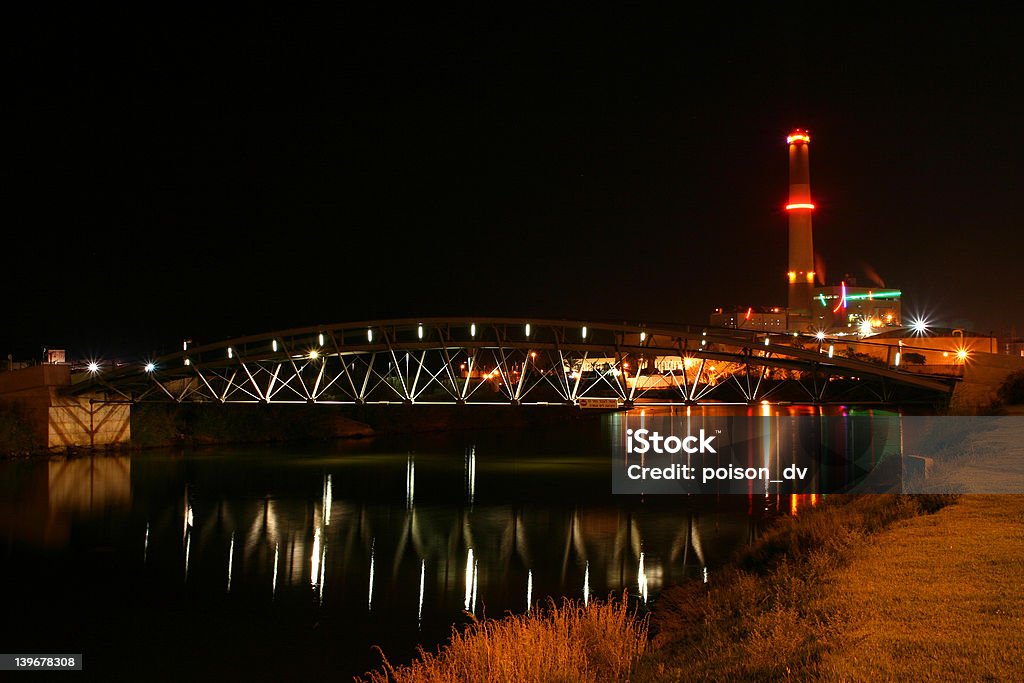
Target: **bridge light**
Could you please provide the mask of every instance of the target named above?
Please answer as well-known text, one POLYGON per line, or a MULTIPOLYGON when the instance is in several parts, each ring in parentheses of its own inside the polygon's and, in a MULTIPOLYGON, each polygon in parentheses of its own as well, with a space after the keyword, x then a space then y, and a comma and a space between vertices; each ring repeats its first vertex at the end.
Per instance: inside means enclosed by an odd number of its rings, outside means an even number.
POLYGON ((372 329, 368 329, 367 332, 367 336, 368 342, 372 342, 373 340, 373 333, 372 329))
POLYGON ((766 335, 764 342, 765 347, 766 346, 769 346, 770 342, 769 336, 766 335))
POLYGON ((642 343, 645 341, 646 337, 646 333, 645 331, 641 331, 640 334, 640 342, 642 343))
POLYGON ((956 353, 956 357, 960 362, 964 362, 968 358, 969 352, 964 348, 959 348, 956 353))
POLYGON ((525 328, 525 334, 528 338, 531 334, 531 327, 530 323, 526 323, 525 328))
POLYGON ((475 323, 472 323, 470 328, 471 336, 475 338, 476 332, 476 327, 475 323))
POLYGON ((417 335, 420 340, 421 339, 423 338, 423 327, 421 323, 419 326, 418 324, 417 335))
POLYGON ((830 359, 833 358, 834 352, 834 345, 830 345, 828 351, 828 356, 830 359))
POLYGON ((149 373, 151 373, 155 371, 155 364, 152 362, 148 362, 145 366, 145 371, 149 373))
POLYGON ((315 360, 320 357, 319 356, 319 352, 315 349, 314 349, 309 352, 309 357, 311 360, 315 360))
POLYGON ((823 341, 825 338, 825 332, 821 330, 818 330, 815 335, 818 341, 823 341))
POLYGON ((87 366, 88 371, 93 374, 97 374, 100 370, 98 363, 94 361, 90 361, 87 366))
POLYGON ((899 367, 901 359, 901 352, 897 351, 895 358, 894 367, 899 367))
POLYGON ((582 329, 582 338, 585 339, 587 338, 587 334, 588 330, 587 331, 587 326, 583 326, 582 329))
POLYGON ((318 336, 318 342, 319 346, 323 346, 324 344, 324 336, 321 332, 318 336))
POLYGON ((228 346, 227 353, 229 359, 233 358, 233 350, 230 346, 229 348, 228 346))
POLYGON ((183 343, 183 351, 187 351, 188 347, 188 340, 184 340, 183 343))
POLYGON ((190 360, 191 359, 185 358, 184 360, 184 364, 185 366, 189 366, 191 365, 190 360))
POLYGON ((272 351, 277 352, 278 348, 278 344, 276 339, 275 338, 272 342, 272 351))

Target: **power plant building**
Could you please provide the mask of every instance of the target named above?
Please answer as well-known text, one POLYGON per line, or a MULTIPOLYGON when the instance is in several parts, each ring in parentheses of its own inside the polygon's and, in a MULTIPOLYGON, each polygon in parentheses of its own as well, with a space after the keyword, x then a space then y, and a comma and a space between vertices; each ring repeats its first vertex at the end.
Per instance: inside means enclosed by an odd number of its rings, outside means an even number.
POLYGON ((797 129, 787 136, 789 167, 789 197, 785 207, 788 217, 787 307, 769 306, 765 307, 743 306, 716 309, 711 315, 710 324, 717 326, 769 331, 847 333, 868 336, 884 329, 902 326, 901 290, 881 287, 872 288, 858 287, 851 277, 837 284, 827 285, 820 281, 814 267, 812 216, 815 207, 810 188, 809 159, 810 134, 805 130, 797 129))

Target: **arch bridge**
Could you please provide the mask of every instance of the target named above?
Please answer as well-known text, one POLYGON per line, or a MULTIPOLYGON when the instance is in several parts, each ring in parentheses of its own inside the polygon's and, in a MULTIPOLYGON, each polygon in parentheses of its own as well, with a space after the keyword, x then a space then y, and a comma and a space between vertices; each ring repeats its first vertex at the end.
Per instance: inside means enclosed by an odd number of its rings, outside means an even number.
POLYGON ((947 401, 954 381, 904 371, 889 361, 871 362, 845 356, 842 340, 699 326, 606 324, 581 321, 481 317, 378 320, 290 329, 192 347, 158 358, 77 376, 69 391, 74 394, 103 393, 107 400, 242 403, 564 405, 607 408, 653 405, 747 404, 761 402, 880 404, 947 401))

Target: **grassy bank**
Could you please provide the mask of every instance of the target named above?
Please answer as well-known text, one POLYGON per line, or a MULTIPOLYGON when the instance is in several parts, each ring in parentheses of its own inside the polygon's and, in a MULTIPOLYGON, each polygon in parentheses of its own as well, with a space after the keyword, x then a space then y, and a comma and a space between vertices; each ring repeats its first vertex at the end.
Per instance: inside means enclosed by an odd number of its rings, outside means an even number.
POLYGON ((884 533, 831 578, 844 591, 827 593, 814 610, 843 616, 834 640, 816 667, 822 680, 899 680, 932 681, 965 680, 1024 680, 1024 585, 1020 578, 1024 570, 1024 495, 968 495, 936 515, 912 519, 884 533))
POLYGON ((738 680, 743 681, 796 680, 828 678, 826 659, 844 643, 849 615, 843 608, 851 583, 839 573, 895 523, 938 511, 956 499, 952 496, 865 496, 843 499, 832 497, 827 504, 799 517, 780 521, 740 557, 736 566, 718 573, 708 585, 694 583, 665 590, 654 608, 652 649, 642 661, 634 681, 657 681, 738 680))
POLYGON ((411 665, 395 668, 385 661, 383 669, 367 674, 364 680, 370 683, 440 683, 458 681, 602 683, 629 680, 631 671, 648 644, 646 620, 639 619, 621 602, 591 602, 587 607, 567 601, 559 606, 552 603, 547 609, 474 624, 463 632, 454 632, 450 643, 436 654, 421 651, 421 657, 411 665))

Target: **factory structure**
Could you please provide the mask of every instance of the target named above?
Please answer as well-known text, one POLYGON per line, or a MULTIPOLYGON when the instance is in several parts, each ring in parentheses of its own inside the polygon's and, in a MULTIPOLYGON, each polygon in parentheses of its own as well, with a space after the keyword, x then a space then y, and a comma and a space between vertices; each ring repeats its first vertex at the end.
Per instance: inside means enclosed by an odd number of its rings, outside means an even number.
POLYGON ((717 308, 711 315, 710 323, 715 326, 776 332, 825 333, 831 336, 849 334, 863 337, 902 326, 901 293, 899 289, 858 287, 855 280, 848 278, 833 284, 823 283, 815 271, 812 223, 812 215, 815 208, 810 188, 809 159, 810 134, 805 130, 796 129, 786 137, 789 159, 789 197, 785 208, 788 215, 788 268, 786 274, 788 293, 786 306, 717 308))

